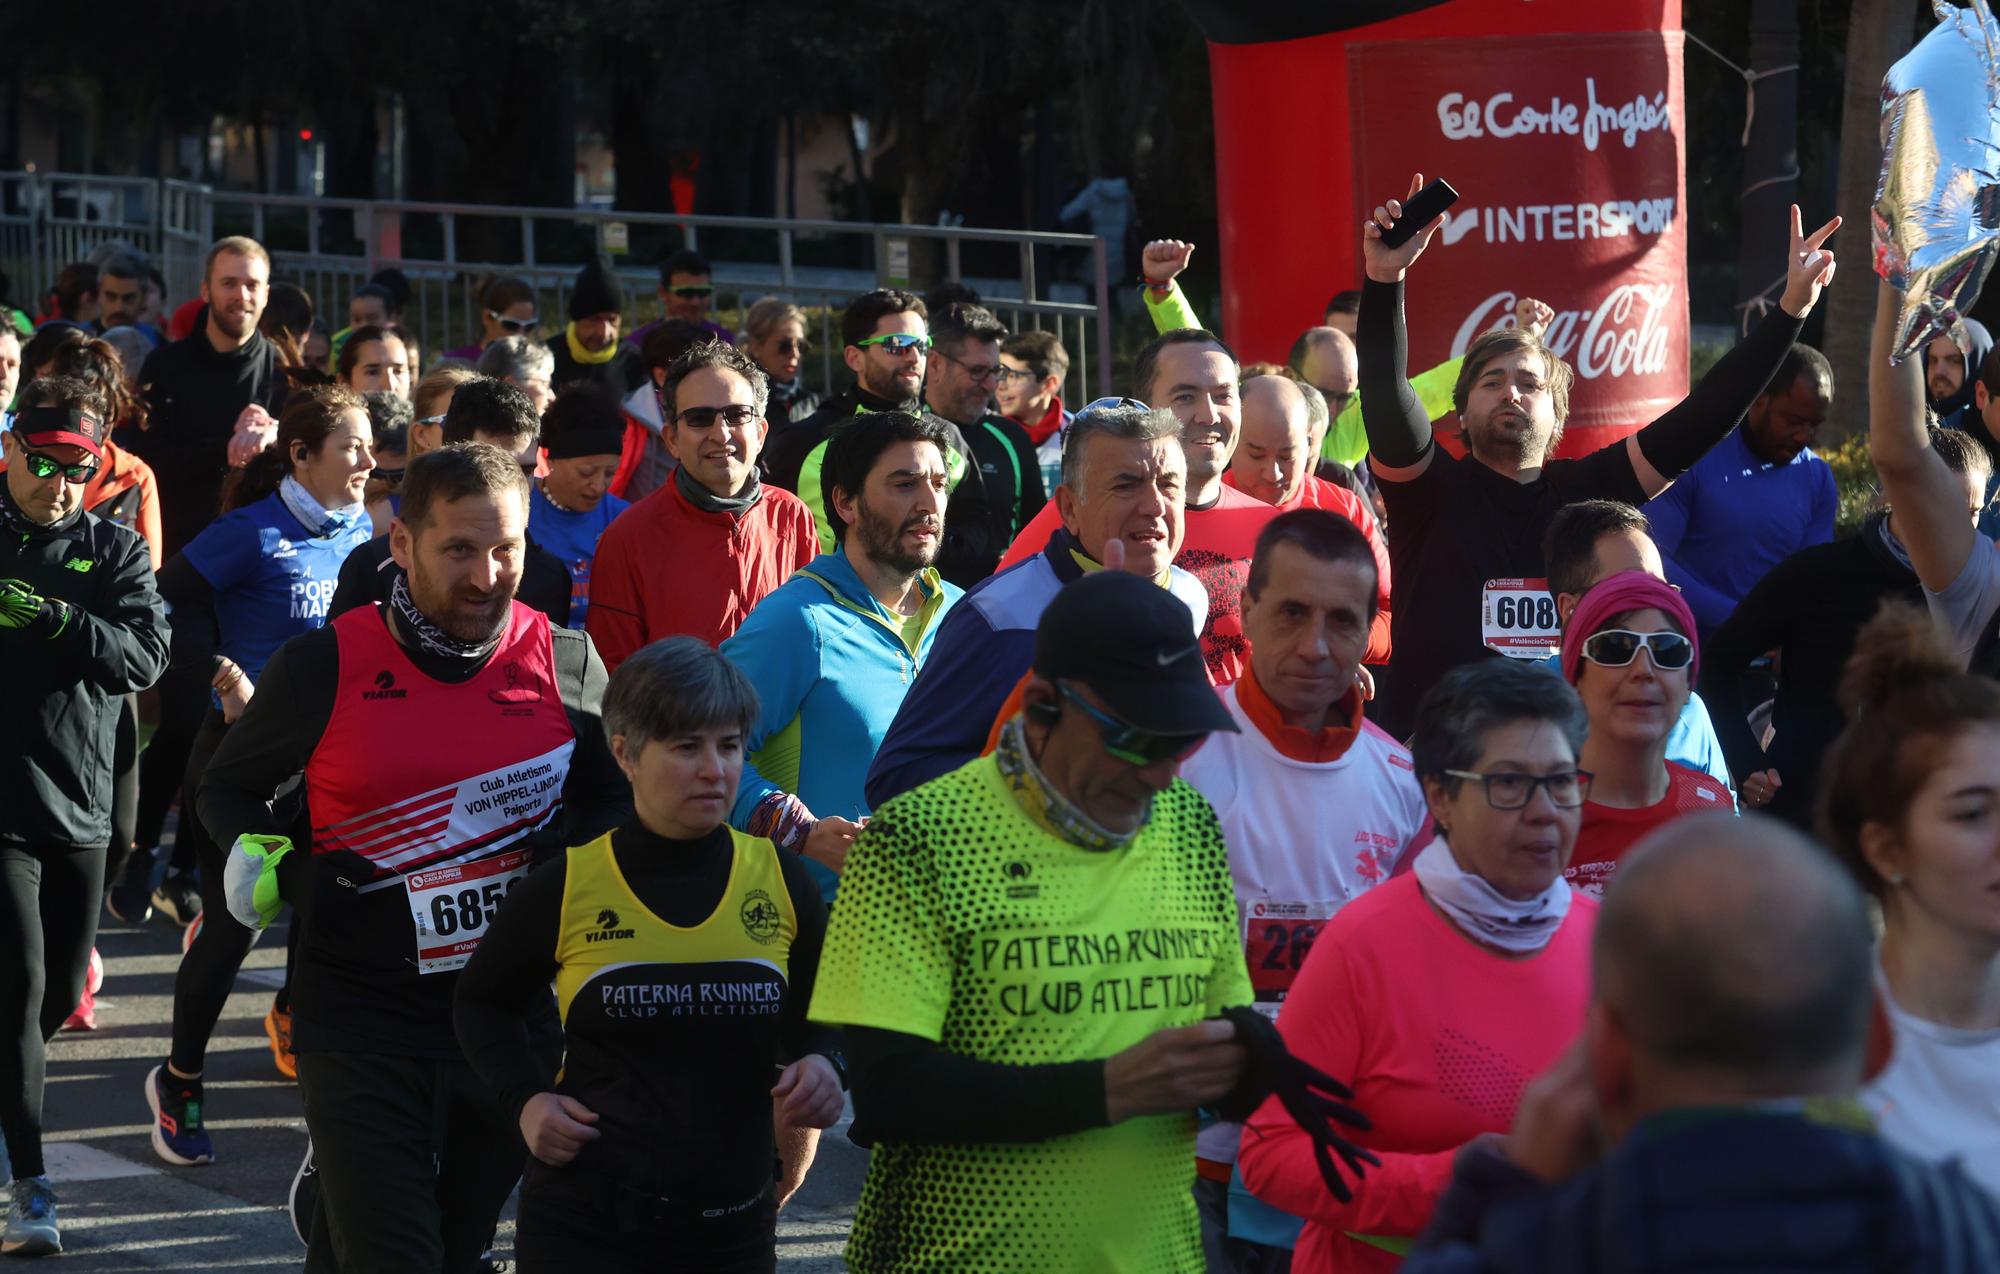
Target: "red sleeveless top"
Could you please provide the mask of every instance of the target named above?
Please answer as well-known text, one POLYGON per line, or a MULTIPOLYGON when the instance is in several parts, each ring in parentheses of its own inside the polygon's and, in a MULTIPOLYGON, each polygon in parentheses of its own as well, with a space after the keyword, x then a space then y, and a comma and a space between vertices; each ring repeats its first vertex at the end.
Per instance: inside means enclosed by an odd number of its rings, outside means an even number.
POLYGON ((386 609, 370 606, 350 611, 332 622, 338 643, 339 684, 327 729, 304 770, 316 853, 351 849, 382 869, 399 874, 488 858, 557 819, 576 737, 558 693, 548 618, 517 601, 499 647, 478 674, 460 685, 438 681, 421 672, 388 630, 386 609))

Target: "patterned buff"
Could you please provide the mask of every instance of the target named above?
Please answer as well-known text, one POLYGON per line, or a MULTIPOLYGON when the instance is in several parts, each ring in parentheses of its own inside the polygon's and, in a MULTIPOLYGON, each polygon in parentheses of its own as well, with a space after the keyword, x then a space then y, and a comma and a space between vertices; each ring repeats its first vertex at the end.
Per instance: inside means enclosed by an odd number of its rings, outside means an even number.
POLYGON ((1078 846, 1095 851, 1110 851, 1124 848, 1137 838, 1139 828, 1122 837, 1104 828, 1089 817, 1049 782, 1027 751, 1023 718, 1016 717, 1003 726, 993 753, 999 769, 1022 809, 1047 831, 1078 846))
POLYGON ((817 821, 807 806, 794 795, 780 791, 767 795, 752 811, 744 829, 749 835, 767 838, 782 849, 800 852, 817 821))
POLYGON ((471 662, 483 661, 496 649, 505 632, 504 626, 485 642, 467 643, 452 637, 420 611, 409 594, 407 574, 397 570, 389 599, 389 605, 401 628, 424 652, 449 660, 471 662))
POLYGON ((280 482, 277 494, 288 510, 314 538, 326 538, 356 525, 366 514, 365 503, 359 502, 332 509, 325 508, 294 476, 287 475, 280 482))
POLYGON ((1533 899, 1515 900, 1501 894, 1483 878, 1461 869, 1442 835, 1420 852, 1412 869, 1426 896, 1468 935, 1510 952, 1525 954, 1540 950, 1554 937, 1564 921, 1572 899, 1571 887, 1559 873, 1548 889, 1533 899))

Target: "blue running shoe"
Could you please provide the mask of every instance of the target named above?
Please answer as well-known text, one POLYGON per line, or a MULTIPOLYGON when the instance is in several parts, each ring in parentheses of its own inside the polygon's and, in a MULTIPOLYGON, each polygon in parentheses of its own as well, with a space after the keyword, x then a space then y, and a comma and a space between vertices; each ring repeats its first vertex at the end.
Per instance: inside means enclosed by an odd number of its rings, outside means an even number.
POLYGON ((200 1081, 183 1081, 167 1075, 164 1065, 154 1067, 146 1078, 146 1095, 154 1117, 151 1139, 156 1154, 166 1162, 180 1166, 195 1166, 212 1162, 214 1157, 212 1143, 202 1122, 202 1097, 200 1081))
POLYGON ((0 1252, 12 1257, 37 1257, 61 1253, 61 1244, 57 1221, 57 1197, 46 1176, 14 1180, 12 1187, 12 1201, 8 1211, 4 1235, 0 1235, 0 1252))

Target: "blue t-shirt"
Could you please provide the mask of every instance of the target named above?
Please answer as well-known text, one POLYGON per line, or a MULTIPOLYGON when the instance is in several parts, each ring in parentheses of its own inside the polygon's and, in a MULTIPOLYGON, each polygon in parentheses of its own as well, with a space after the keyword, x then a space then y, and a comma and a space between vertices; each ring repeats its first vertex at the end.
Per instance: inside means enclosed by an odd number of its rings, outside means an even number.
POLYGON ((373 537, 371 522, 364 515, 348 528, 324 539, 311 537, 276 493, 220 516, 185 546, 182 553, 214 590, 221 653, 241 667, 254 683, 277 648, 292 637, 322 627, 335 589, 339 567, 351 551, 373 537))
POLYGON ((531 494, 529 533, 536 543, 552 552, 564 562, 572 577, 572 597, 568 627, 582 630, 587 616, 591 567, 598 540, 612 521, 629 506, 629 502, 609 493, 605 494, 594 509, 587 512, 573 512, 557 508, 536 485, 531 494))

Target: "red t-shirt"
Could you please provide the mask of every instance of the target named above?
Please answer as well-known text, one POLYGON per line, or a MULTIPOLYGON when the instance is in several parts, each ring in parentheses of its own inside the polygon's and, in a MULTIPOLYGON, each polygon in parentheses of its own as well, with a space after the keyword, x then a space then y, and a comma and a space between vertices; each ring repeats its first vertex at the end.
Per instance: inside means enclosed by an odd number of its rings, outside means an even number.
POLYGON ((1549 944, 1527 958, 1511 959, 1476 943, 1428 904, 1414 875, 1401 875, 1370 889, 1341 908, 1316 940, 1280 1012, 1278 1028, 1295 1056, 1349 1083, 1374 1128, 1350 1136, 1379 1155, 1345 1204, 1335 1199, 1318 1174, 1310 1139, 1273 1097, 1250 1119, 1239 1145, 1239 1169, 1254 1195, 1305 1220, 1292 1267, 1300 1271, 1394 1271, 1402 1259, 1351 1235, 1409 1240, 1423 1231, 1448 1183, 1456 1151, 1478 1134, 1510 1129, 1525 1084, 1559 1057, 1584 1026, 1590 991, 1590 944, 1598 909, 1595 900, 1577 896, 1549 944))
POLYGON ((1564 874, 1572 886, 1601 898, 1618 862, 1633 845, 1653 830, 1687 814, 1713 810, 1734 811, 1733 801, 1728 788, 1707 773, 1668 761, 1669 783, 1666 797, 1652 806, 1630 809, 1605 806, 1589 800, 1585 804, 1573 854, 1564 874))

